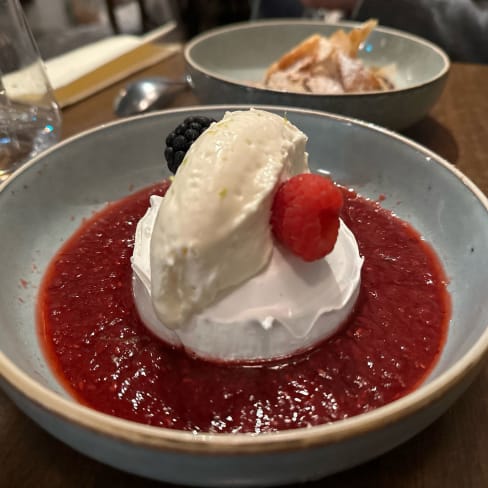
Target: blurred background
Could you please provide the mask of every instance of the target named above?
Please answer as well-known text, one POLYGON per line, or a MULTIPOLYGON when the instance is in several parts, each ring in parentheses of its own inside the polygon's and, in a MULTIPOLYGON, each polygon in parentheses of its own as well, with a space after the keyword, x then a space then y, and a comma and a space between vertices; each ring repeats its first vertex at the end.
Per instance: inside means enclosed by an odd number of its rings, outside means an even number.
MULTIPOLYGON (((315 8, 306 8, 302 5, 347 5, 349 1, 289 0, 21 0, 42 55, 46 59, 114 34, 142 34, 173 20, 177 21, 178 27, 166 41, 184 41, 208 29, 225 24, 259 18, 310 17, 333 21, 340 20, 342 12, 315 8)), ((362 2, 360 10, 353 9, 353 18, 360 21, 376 17, 382 25, 400 29, 421 36, 442 47, 454 61, 479 62, 488 63, 486 36, 486 29, 488 21, 488 0, 425 0, 421 1, 405 0, 392 7, 385 1, 362 2), (417 5, 415 9, 410 8, 413 3, 417 5)))
POLYGON ((220 25, 252 19, 276 17, 309 17, 324 18, 332 14, 331 20, 336 20, 336 12, 327 12, 320 9, 305 9, 299 0, 20 0, 43 58, 47 59, 87 44, 115 34, 142 34, 158 27, 171 20, 177 21, 179 27, 165 40, 174 41, 185 41, 206 30, 220 25))
POLYGON ((231 22, 249 20, 254 3, 243 0, 74 0, 20 0, 43 58, 48 59, 73 49, 115 34, 143 34, 171 20, 176 20, 179 26, 170 40, 185 40, 206 29, 231 22))

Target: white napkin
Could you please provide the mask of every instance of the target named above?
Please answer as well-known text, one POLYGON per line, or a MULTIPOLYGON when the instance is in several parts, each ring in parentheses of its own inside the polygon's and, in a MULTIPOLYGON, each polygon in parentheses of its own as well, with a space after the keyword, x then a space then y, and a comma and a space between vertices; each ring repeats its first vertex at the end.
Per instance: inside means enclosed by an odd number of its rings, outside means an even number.
POLYGON ((134 49, 140 45, 146 44, 160 39, 174 30, 177 24, 172 20, 159 27, 141 36, 127 35, 119 35, 98 41, 51 59, 45 63, 46 70, 52 86, 55 90, 70 83, 110 61, 134 49))
MULTIPOLYGON (((44 63, 48 77, 53 89, 56 90, 69 84, 109 62, 138 47, 156 41, 176 28, 176 22, 170 21, 162 26, 142 36, 124 35, 118 35, 92 43, 51 59, 44 63)), ((17 100, 41 98, 45 92, 44 80, 39 63, 35 63, 20 70, 8 74, 2 77, 1 81, 9 97, 17 100)))
POLYGON ((57 89, 70 83, 99 67, 123 54, 130 51, 143 43, 140 37, 128 35, 117 35, 85 46, 74 50, 51 59, 45 62, 47 74, 53 89, 57 89))

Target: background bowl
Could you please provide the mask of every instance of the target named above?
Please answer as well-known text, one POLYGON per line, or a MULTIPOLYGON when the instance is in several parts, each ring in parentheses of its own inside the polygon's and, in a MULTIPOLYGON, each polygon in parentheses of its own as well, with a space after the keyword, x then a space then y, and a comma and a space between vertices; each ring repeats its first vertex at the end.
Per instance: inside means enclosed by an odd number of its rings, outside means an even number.
POLYGON ((429 42, 418 37, 396 30, 378 27, 370 35, 360 51, 360 57, 368 65, 378 66, 395 65, 394 90, 356 94, 328 95, 292 93, 261 88, 252 85, 263 80, 266 68, 289 49, 310 35, 316 33, 328 36, 340 28, 348 30, 361 24, 349 22, 326 24, 322 22, 303 20, 287 21, 263 21, 237 24, 209 31, 193 39, 187 46, 184 52, 187 70, 197 97, 204 103, 240 103, 286 105, 326 111, 357 118, 398 130, 408 127, 425 116, 439 97, 445 84, 450 63, 448 57, 441 49, 429 42))
MULTIPOLYGON (((225 107, 196 107, 151 114, 114 123, 86 132, 54 147, 30 162, 0 187, 0 231, 3 249, 0 255, 0 373, 5 390, 24 412, 52 434, 83 453, 120 469, 165 481, 205 486, 248 485, 263 486, 315 479, 371 459, 413 436, 444 412, 464 390, 476 373, 488 345, 488 305, 485 286, 488 263, 488 201, 474 185, 448 163, 429 151, 393 133, 348 119, 316 112, 287 108, 287 118, 309 135, 308 147, 312 170, 326 169, 343 185, 355 188, 364 196, 376 198, 381 194, 387 198, 383 203, 401 217, 410 221, 435 247, 451 280, 449 287, 453 303, 452 321, 446 345, 439 362, 423 385, 411 394, 371 412, 330 424, 266 435, 226 434, 202 435, 141 425, 99 413, 72 400, 52 374, 39 347, 35 323, 37 288, 46 266, 62 242, 89 216, 107 201, 117 199, 168 174, 162 162, 162 140, 185 116, 199 114, 221 118, 225 107)), ((267 107, 282 114, 285 108, 267 107)))

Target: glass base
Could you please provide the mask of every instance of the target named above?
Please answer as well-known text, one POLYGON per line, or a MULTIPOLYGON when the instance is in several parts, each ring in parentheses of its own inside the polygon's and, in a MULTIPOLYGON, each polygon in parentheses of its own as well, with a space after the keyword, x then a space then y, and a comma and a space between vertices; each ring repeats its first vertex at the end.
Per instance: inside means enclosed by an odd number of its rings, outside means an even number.
POLYGON ((6 107, 0 107, 0 181, 5 180, 10 174, 37 154, 56 143, 59 137, 59 117, 50 110, 37 107, 31 107, 18 104, 11 104, 6 107))

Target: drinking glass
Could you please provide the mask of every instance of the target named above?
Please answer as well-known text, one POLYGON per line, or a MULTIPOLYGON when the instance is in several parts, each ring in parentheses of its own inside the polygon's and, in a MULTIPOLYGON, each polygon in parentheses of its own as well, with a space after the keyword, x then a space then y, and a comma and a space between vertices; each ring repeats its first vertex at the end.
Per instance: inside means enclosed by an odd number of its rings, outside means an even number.
POLYGON ((38 153, 56 142, 60 137, 61 120, 60 113, 39 52, 18 0, 0 0, 0 181, 6 179, 10 173, 38 153))

